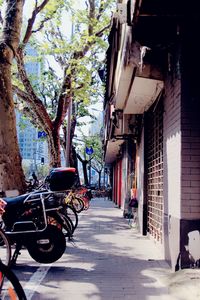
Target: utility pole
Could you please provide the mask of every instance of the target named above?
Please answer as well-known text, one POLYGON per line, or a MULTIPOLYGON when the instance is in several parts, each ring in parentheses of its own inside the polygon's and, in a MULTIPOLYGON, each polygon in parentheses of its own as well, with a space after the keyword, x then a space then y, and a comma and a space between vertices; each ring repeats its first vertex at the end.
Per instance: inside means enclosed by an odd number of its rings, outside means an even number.
POLYGON ((91 159, 89 159, 89 187, 91 184, 91 159))

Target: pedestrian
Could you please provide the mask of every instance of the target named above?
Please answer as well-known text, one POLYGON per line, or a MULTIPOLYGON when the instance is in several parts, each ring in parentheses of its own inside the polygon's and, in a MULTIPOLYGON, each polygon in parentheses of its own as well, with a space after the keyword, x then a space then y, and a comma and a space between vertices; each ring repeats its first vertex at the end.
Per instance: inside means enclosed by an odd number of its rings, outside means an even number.
POLYGON ((33 187, 34 187, 38 186, 39 182, 39 181, 34 171, 32 174, 33 181, 33 185, 32 183, 33 187))
POLYGON ((136 189, 132 188, 131 191, 131 193, 128 205, 129 224, 132 227, 137 225, 138 206, 138 201, 136 197, 136 189), (132 218, 132 223, 131 221, 132 218))
POLYGON ((108 198, 111 202, 112 200, 112 188, 109 184, 108 186, 108 198))

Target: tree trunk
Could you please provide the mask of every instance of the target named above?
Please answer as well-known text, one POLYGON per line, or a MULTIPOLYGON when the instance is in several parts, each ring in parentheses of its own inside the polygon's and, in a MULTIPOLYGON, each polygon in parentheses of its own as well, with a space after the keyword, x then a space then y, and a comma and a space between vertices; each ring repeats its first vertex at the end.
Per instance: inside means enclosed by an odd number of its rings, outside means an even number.
POLYGON ((84 184, 87 185, 89 184, 88 179, 87 168, 88 160, 84 159, 82 159, 82 158, 77 152, 76 154, 78 159, 81 161, 82 165, 83 172, 84 178, 84 184))
POLYGON ((23 4, 24 0, 13 1, 9 0, 6 3, 6 15, 3 27, 3 32, 1 37, 0 50, 0 190, 4 192, 11 189, 17 189, 21 194, 25 189, 25 179, 21 164, 21 158, 19 150, 16 128, 16 120, 14 108, 14 104, 12 91, 11 74, 11 67, 13 58, 15 54, 19 42, 22 19, 23 4))
POLYGON ((83 160, 82 163, 83 171, 84 179, 84 183, 87 187, 89 184, 87 171, 87 167, 88 161, 87 160, 83 160))
POLYGON ((99 176, 98 181, 99 189, 101 189, 101 171, 98 172, 98 178, 99 176))
POLYGON ((76 150, 74 146, 72 146, 72 159, 71 157, 72 163, 70 165, 76 169, 78 176, 76 184, 79 186, 80 184, 80 178, 78 170, 78 160, 76 150))
MULTIPOLYGON (((10 77, 10 65, 0 63, 0 120, 1 120, 0 127, 0 189, 5 192, 7 190, 14 189, 18 189, 20 193, 24 191, 25 187, 25 180, 23 172, 21 165, 21 158, 18 144, 16 128, 16 121, 14 108, 14 104, 12 96, 12 90, 10 77)), ((2 57, 1 52, 0 57, 2 57)))
POLYGON ((61 159, 60 148, 60 144, 59 129, 55 129, 55 128, 50 132, 48 133, 47 138, 48 145, 49 151, 49 156, 50 162, 49 164, 51 168, 61 167, 61 159))
POLYGON ((75 115, 73 115, 71 119, 70 137, 70 166, 74 167, 78 167, 76 152, 73 146, 72 141, 73 140, 76 126, 77 123, 75 115))

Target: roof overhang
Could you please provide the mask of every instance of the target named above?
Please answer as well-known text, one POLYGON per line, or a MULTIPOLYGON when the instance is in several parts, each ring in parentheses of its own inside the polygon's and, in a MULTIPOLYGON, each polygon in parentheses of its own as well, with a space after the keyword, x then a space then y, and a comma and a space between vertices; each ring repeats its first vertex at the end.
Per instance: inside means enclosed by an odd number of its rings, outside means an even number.
POLYGON ((159 96, 160 95, 162 90, 163 90, 164 85, 163 81, 159 80, 152 79, 140 77, 135 77, 134 81, 131 88, 129 96, 125 104, 124 109, 124 114, 141 114, 148 110, 148 109, 159 96))
POLYGON ((120 146, 123 144, 124 140, 122 139, 118 140, 114 139, 112 139, 108 141, 106 146, 105 157, 105 163, 107 164, 111 164, 117 159, 117 155, 118 155, 120 150, 120 146))

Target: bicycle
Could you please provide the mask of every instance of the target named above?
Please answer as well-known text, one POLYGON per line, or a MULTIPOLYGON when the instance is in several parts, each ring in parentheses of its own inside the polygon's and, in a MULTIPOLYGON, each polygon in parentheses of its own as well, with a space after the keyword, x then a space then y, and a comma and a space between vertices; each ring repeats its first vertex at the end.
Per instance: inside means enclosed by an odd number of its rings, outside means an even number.
POLYGON ((62 210, 60 210, 63 215, 68 217, 71 221, 73 225, 73 227, 72 234, 77 227, 78 225, 78 215, 75 209, 71 206, 67 204, 66 204, 60 209, 62 210))
POLYGON ((4 264, 8 266, 10 265, 11 257, 11 247, 10 242, 7 236, 4 232, 3 229, 0 228, 0 256, 1 260, 4 264))
POLYGON ((19 280, 12 270, 6 265, 2 263, 1 259, 0 262, 0 299, 17 300, 27 300, 25 293, 19 281, 19 280))
POLYGON ((88 210, 90 205, 90 201, 92 197, 92 193, 91 190, 84 187, 80 187, 77 191, 76 196, 83 201, 84 205, 84 210, 88 210))
POLYGON ((65 198, 64 202, 69 206, 73 207, 76 211, 78 213, 80 213, 84 208, 84 203, 82 199, 76 196, 76 194, 73 190, 69 190, 65 198))
POLYGON ((11 245, 9 240, 3 229, 4 224, 2 218, 2 216, 5 211, 5 207, 7 204, 1 197, 0 199, 0 256, 1 260, 5 265, 9 265, 11 260, 11 245))

